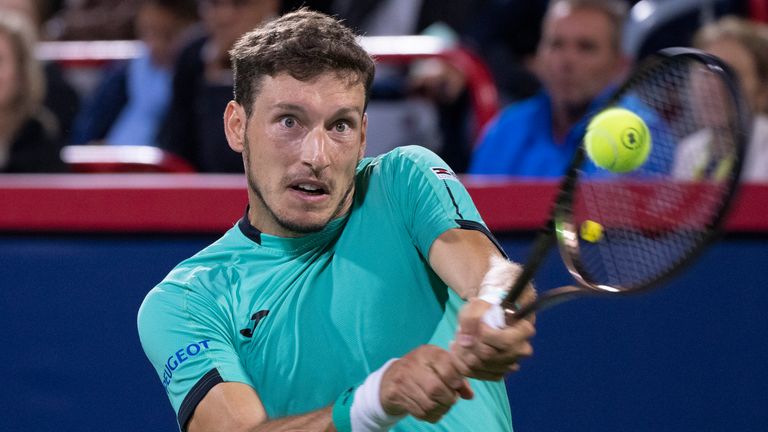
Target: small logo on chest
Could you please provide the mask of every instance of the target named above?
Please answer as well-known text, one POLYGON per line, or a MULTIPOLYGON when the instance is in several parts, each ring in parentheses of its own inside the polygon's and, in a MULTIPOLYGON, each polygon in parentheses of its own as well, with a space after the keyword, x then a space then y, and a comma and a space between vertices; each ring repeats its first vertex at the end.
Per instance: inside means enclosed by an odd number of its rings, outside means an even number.
POLYGON ((260 310, 253 314, 250 318, 251 321, 253 321, 252 326, 245 328, 240 330, 240 333, 244 336, 250 338, 253 336, 255 329, 260 320, 267 316, 269 312, 268 310, 260 310))

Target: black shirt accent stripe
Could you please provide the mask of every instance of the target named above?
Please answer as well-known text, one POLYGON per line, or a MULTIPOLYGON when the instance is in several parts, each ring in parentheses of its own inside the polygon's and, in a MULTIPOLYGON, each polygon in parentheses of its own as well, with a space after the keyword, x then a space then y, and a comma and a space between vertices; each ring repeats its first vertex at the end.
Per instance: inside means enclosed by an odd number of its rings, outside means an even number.
POLYGON ((452 193, 450 188, 445 180, 443 180, 444 185, 456 211, 457 215, 459 219, 463 220, 463 216, 460 211, 459 207, 452 193))
POLYGON ((177 420, 182 431, 186 431, 187 424, 197 406, 211 388, 220 383, 224 382, 217 369, 214 368, 204 375, 191 389, 184 399, 178 411, 177 420))
POLYGON ((479 231, 486 235, 497 248, 504 257, 508 259, 508 257, 498 241, 486 226, 476 221, 460 219, 454 220, 459 224, 461 229, 472 230, 479 231))
POLYGON ((238 221, 238 227, 243 234, 248 238, 258 244, 261 244, 261 232, 256 228, 251 225, 248 219, 249 206, 247 206, 245 212, 244 216, 238 221))

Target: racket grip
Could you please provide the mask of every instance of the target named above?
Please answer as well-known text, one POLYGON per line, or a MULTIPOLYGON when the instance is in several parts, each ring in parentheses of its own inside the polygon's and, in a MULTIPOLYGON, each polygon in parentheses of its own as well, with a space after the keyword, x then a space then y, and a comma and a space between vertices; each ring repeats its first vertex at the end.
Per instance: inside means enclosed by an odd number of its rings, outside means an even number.
POLYGON ((535 303, 521 307, 518 305, 509 306, 503 302, 501 305, 492 305, 482 317, 482 322, 487 325, 496 329, 501 329, 518 321, 525 318, 532 313, 538 308, 538 303, 535 303))
POLYGON ((516 304, 512 306, 504 307, 506 303, 502 303, 502 308, 504 316, 505 324, 510 325, 520 320, 525 318, 536 310, 537 310, 539 306, 539 302, 537 301, 530 304, 521 307, 516 304))

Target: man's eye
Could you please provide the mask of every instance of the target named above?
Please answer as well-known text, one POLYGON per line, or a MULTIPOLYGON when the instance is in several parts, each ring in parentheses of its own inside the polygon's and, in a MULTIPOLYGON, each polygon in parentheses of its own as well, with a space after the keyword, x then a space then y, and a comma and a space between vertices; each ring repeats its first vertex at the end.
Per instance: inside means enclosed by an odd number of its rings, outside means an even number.
POLYGON ((338 132, 345 132, 349 130, 350 129, 348 124, 346 122, 340 121, 342 122, 337 122, 334 127, 335 131, 338 132))
POLYGON ((294 118, 290 117, 283 117, 280 121, 281 125, 287 128, 292 128, 296 126, 296 121, 294 118))

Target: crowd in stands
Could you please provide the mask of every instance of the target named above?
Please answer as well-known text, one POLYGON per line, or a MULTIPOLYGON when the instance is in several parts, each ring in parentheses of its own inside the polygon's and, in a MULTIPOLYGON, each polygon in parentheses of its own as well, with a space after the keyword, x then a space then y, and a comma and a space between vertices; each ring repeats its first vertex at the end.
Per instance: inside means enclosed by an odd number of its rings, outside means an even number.
POLYGON ((473 155, 469 172, 475 174, 502 174, 518 176, 537 176, 556 177, 563 174, 575 150, 580 144, 586 114, 592 110, 592 106, 600 103, 627 72, 630 61, 622 54, 621 41, 622 22, 626 19, 626 4, 619 2, 592 1, 581 4, 565 2, 554 3, 545 16, 533 68, 543 87, 536 95, 514 103, 504 110, 488 128, 473 155))
MULTIPOLYGON (((222 113, 234 90, 228 51, 240 36, 263 22, 302 6, 339 16, 365 36, 427 34, 438 35, 477 54, 493 75, 502 109, 478 137, 474 132, 466 75, 453 64, 436 60, 415 62, 406 67, 379 64, 370 107, 369 150, 379 152, 398 145, 419 144, 435 149, 458 173, 489 174, 550 178, 559 176, 577 145, 589 108, 600 103, 637 61, 622 50, 623 25, 635 0, 281 0, 0 0, 0 172, 59 172, 68 170, 58 154, 65 144, 154 145, 187 161, 199 172, 243 172, 241 156, 229 149, 223 132, 222 113), (36 60, 34 44, 39 40, 111 40, 140 40, 143 48, 135 58, 105 65, 98 83, 86 92, 72 86, 59 63, 36 60)), ((748 1, 732 0, 717 9, 717 16, 732 15, 685 35, 668 32, 667 45, 694 45, 721 57, 738 72, 756 120, 744 171, 747 180, 768 180, 768 49, 767 25, 749 18, 748 1)), ((663 34, 651 36, 645 49, 664 47, 663 34)))
POLYGON ((195 31, 197 20, 197 10, 194 4, 186 0, 147 0, 140 2, 135 21, 135 35, 143 44, 143 49, 138 56, 130 60, 109 65, 99 86, 86 98, 74 124, 71 142, 75 144, 87 144, 93 142, 103 142, 108 145, 146 145, 159 146, 157 136, 170 105, 172 80, 177 51, 195 31))

